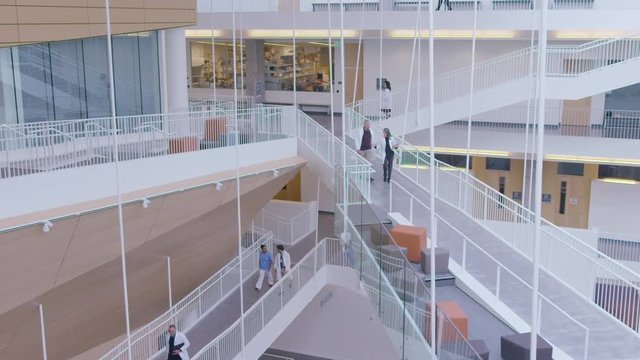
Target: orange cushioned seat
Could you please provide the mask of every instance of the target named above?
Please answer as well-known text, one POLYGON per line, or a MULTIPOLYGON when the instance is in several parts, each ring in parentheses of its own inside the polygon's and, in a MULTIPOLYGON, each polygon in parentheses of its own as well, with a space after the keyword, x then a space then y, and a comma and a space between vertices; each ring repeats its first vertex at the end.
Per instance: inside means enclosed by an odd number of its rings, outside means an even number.
POLYGON ((212 118, 206 120, 205 125, 205 131, 204 140, 218 140, 222 135, 226 134, 226 125, 227 123, 225 118, 212 118))
MULTIPOLYGON (((464 311, 456 301, 441 301, 436 302, 436 306, 439 311, 438 313, 442 313, 451 320, 451 324, 457 328, 459 332, 464 338, 468 339, 468 317, 464 311)), ((438 337, 442 339, 442 341, 455 341, 459 340, 459 335, 449 324, 442 327, 442 334, 437 334, 438 337)), ((425 318, 426 335, 429 335, 429 325, 430 318, 429 314, 430 308, 430 304, 426 304, 426 308, 427 314, 425 318)), ((441 320, 437 318, 437 322, 441 320)))
POLYGON ((414 263, 419 263, 421 259, 421 251, 427 248, 427 228, 404 225, 396 225, 391 229, 390 233, 393 239, 397 244, 398 246, 407 248, 407 256, 408 260, 414 263))
POLYGON ((187 152, 193 151, 197 151, 199 148, 198 138, 194 137, 181 137, 179 138, 173 138, 169 140, 169 153, 171 154, 187 152))

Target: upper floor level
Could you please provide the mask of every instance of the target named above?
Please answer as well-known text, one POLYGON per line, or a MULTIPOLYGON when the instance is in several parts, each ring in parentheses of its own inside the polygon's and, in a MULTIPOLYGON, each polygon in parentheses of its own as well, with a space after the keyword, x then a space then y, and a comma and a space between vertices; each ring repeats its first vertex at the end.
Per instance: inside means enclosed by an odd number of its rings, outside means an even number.
MULTIPOLYGON (((223 1, 198 0, 198 29, 233 29, 232 17, 217 15, 237 12, 237 28, 243 27, 262 30, 285 29, 301 29, 325 30, 331 15, 334 28, 340 27, 338 11, 343 7, 345 29, 350 30, 349 35, 355 37, 358 30, 364 30, 363 36, 379 36, 379 29, 387 30, 392 36, 396 30, 414 30, 417 18, 415 10, 422 9, 423 16, 422 25, 428 27, 428 0, 261 0, 223 1)), ((477 28, 489 31, 499 29, 518 31, 537 29, 539 25, 539 9, 544 0, 448 0, 449 6, 445 4, 439 7, 435 1, 434 28, 445 32, 439 36, 457 38, 470 36, 470 34, 450 33, 444 30, 467 30, 473 28, 475 8, 477 11, 477 28)), ((640 9, 640 2, 629 0, 548 0, 548 29, 560 31, 559 37, 577 39, 607 37, 615 30, 628 30, 636 27, 637 14, 640 9)))

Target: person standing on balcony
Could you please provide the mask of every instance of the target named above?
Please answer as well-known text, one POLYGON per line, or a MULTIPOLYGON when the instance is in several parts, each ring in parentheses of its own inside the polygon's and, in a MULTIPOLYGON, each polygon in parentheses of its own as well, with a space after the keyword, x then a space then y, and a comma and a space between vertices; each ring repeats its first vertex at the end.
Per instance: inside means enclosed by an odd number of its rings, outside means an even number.
POLYGON ((273 259, 272 255, 268 250, 267 246, 263 244, 261 247, 261 251, 259 257, 259 278, 257 282, 255 287, 257 291, 261 290, 264 280, 266 273, 268 276, 268 282, 269 286, 273 286, 274 282, 273 279, 273 275, 271 270, 273 265, 273 259))
POLYGON ((390 182, 391 175, 393 166, 394 157, 395 153, 394 150, 398 148, 398 144, 395 141, 388 128, 383 129, 383 134, 385 141, 385 156, 383 164, 383 168, 384 182, 390 182))
MULTIPOLYGON (((363 123, 363 127, 357 131, 353 138, 355 139, 356 145, 356 151, 368 161, 373 162, 375 157, 374 150, 377 146, 376 137, 370 129, 371 125, 369 120, 365 120, 363 123)), ((373 182, 373 177, 369 179, 373 182)))
POLYGON ((381 100, 381 110, 385 119, 389 119, 391 115, 392 107, 392 101, 391 86, 389 80, 384 80, 382 93, 381 100))
POLYGON ((279 244, 277 247, 277 253, 275 257, 274 267, 276 274, 276 280, 278 281, 291 270, 291 261, 290 254, 285 250, 283 245, 279 244))
POLYGON ((442 6, 443 2, 448 10, 452 10, 450 3, 450 0, 439 0, 438 5, 436 10, 440 10, 441 4, 442 6))
POLYGON ((168 331, 169 337, 167 341, 168 355, 168 360, 189 360, 189 356, 186 350, 190 344, 186 336, 182 333, 177 331, 175 325, 169 325, 168 331))

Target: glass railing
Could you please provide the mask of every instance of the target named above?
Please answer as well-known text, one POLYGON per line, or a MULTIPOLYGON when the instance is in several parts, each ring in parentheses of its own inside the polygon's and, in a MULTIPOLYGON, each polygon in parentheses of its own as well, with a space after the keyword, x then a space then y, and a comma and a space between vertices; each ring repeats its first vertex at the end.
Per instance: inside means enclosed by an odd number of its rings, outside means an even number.
MULTIPOLYGON (((377 210, 360 192, 348 173, 346 188, 347 193, 346 198, 341 191, 336 191, 337 204, 336 208, 335 229, 336 233, 347 233, 342 238, 350 262, 359 273, 362 283, 369 293, 373 305, 381 309, 379 313, 384 324, 389 328, 405 334, 405 339, 412 339, 413 343, 399 342, 395 344, 410 358, 419 355, 412 352, 416 344, 423 343, 430 344, 430 323, 429 319, 431 295, 425 281, 425 274, 418 273, 412 264, 396 244, 387 227, 379 219, 377 210), (403 305, 401 309, 391 306, 399 302, 403 305), (343 200, 347 201, 346 207, 343 200)), ((434 346, 439 359, 481 359, 465 336, 439 308, 436 317, 436 335, 437 341, 434 346)), ((336 184, 343 184, 344 174, 342 168, 336 168, 336 184)))

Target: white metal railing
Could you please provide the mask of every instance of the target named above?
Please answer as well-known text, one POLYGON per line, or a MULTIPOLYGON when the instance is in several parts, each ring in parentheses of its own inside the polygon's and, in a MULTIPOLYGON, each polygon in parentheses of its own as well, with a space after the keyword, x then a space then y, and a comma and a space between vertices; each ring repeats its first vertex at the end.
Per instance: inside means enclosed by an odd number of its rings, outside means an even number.
MULTIPOLYGON (((328 165, 335 168, 342 167, 343 163, 342 148, 342 142, 339 138, 334 136, 327 130, 303 112, 298 110, 297 112, 298 132, 298 138, 305 144, 328 165)), ((367 200, 370 200, 371 193, 370 188, 370 183, 371 175, 374 171, 372 165, 355 151, 351 147, 347 147, 346 160, 346 166, 351 169, 350 176, 367 200)))
MULTIPOLYGON (((124 161, 184 152, 204 150, 234 145, 237 136, 241 144, 269 141, 295 136, 296 121, 283 115, 285 107, 260 107, 251 109, 242 109, 238 111, 238 126, 236 130, 235 111, 229 110, 133 116, 121 116, 116 118, 119 160, 124 161)), ((0 126, 0 176, 7 178, 74 167, 81 167, 112 162, 114 145, 110 118, 95 118, 90 119, 67 121, 54 121, 0 126)))
MULTIPOLYGON (((531 318, 531 300, 525 295, 531 293, 532 289, 530 283, 517 274, 460 231, 453 225, 436 213, 436 223, 434 227, 438 233, 439 245, 449 250, 451 259, 461 266, 462 270, 470 274, 495 296, 495 299, 505 304, 523 320, 528 323, 531 318)), ((589 344, 589 328, 569 314, 541 293, 539 306, 540 311, 540 330, 543 337, 575 359, 587 359, 589 344), (558 331, 558 325, 563 329, 568 332, 558 331), (578 347, 576 341, 580 343, 578 347)), ((409 219, 414 219, 420 226, 425 225, 424 215, 430 211, 429 206, 422 202, 411 192, 392 179, 390 194, 390 212, 397 212, 409 219), (409 204, 405 203, 409 198, 409 204)))
POLYGON ((248 96, 237 96, 237 102, 235 96, 231 95, 218 95, 214 98, 213 94, 189 94, 189 111, 193 112, 218 110, 229 111, 234 110, 234 104, 237 104, 237 108, 240 110, 256 108, 254 97, 248 96))
MULTIPOLYGON (((131 352, 134 359, 149 359, 165 349, 166 343, 166 333, 169 325, 174 324, 183 331, 187 331, 199 320, 234 292, 245 281, 256 273, 260 248, 262 244, 272 247, 273 233, 256 228, 257 232, 252 232, 245 236, 242 242, 248 246, 243 251, 242 271, 244 279, 240 279, 239 257, 235 258, 168 310, 157 318, 131 334, 131 352)), ((111 348, 109 352, 102 356, 99 360, 128 360, 128 344, 126 340, 111 348)))
POLYGON ((269 231, 274 234, 274 242, 287 245, 294 245, 316 230, 317 204, 314 202, 305 203, 290 201, 271 200, 256 216, 252 224, 258 227, 269 231))
MULTIPOLYGON (((547 106, 545 110, 545 135, 556 136, 598 137, 605 138, 640 139, 640 110, 617 110, 611 109, 597 110, 586 108, 569 108, 561 106, 547 106)), ((472 125, 475 129, 501 132, 518 133, 523 133, 527 130, 526 123, 528 113, 533 113, 536 106, 516 105, 505 107, 479 114, 473 116, 472 125)), ((438 126, 442 128, 467 128, 467 119, 460 119, 438 126)), ((535 125, 529 124, 530 130, 535 125)))
MULTIPOLYGON (((547 59, 548 66, 547 77, 574 77, 612 65, 640 57, 640 43, 639 32, 634 32, 619 37, 589 42, 582 45, 549 45, 547 59)), ((519 50, 482 61, 475 64, 474 77, 474 91, 476 92, 519 81, 527 81, 532 71, 536 72, 537 47, 519 50)), ((430 88, 428 82, 394 89, 391 96, 392 117, 406 114, 407 106, 412 121, 420 121, 415 112, 426 108, 430 88)), ((435 101, 440 104, 458 98, 468 96, 470 89, 471 66, 467 66, 435 77, 435 101)), ((349 108, 371 120, 380 120, 382 116, 378 95, 351 103, 349 108)), ((362 125, 348 117, 348 129, 354 129, 362 125)), ((525 88, 529 82, 523 82, 525 88)))
MULTIPOLYGON (((532 258, 533 249, 534 213, 467 173, 436 160, 435 177, 437 198, 451 205, 479 222, 491 231, 490 221, 497 222, 509 229, 498 234, 500 238, 528 258, 532 258)), ((594 301, 594 279, 613 279, 621 285, 640 293, 640 275, 629 269, 581 240, 543 219, 543 237, 541 247, 542 267, 578 294, 589 301, 594 301)), ((410 169, 401 169, 401 173, 425 191, 430 188, 428 182, 428 170, 425 165, 410 169)), ((631 308, 621 311, 612 308, 603 308, 619 320, 628 325, 636 332, 640 331, 638 322, 625 323, 625 319, 635 316, 631 308)), ((403 152, 412 152, 420 155, 415 157, 421 163, 428 164, 429 154, 419 150, 405 142, 403 152)))
POLYGON ((598 232, 598 250, 610 257, 617 260, 623 261, 640 262, 640 235, 636 234, 624 234, 604 232, 598 232))
MULTIPOLYGON (((473 11, 475 6, 480 11, 509 10, 532 10, 538 8, 538 0, 449 0, 449 6, 444 3, 438 8, 438 1, 434 0, 434 6, 441 11, 473 11)), ((552 10, 586 10, 591 9, 614 10, 627 10, 640 8, 640 4, 633 1, 605 0, 549 0, 548 8, 552 10)), ((369 11, 416 11, 420 2, 416 0, 343 0, 345 11, 369 11)), ((300 11, 325 11, 329 8, 333 11, 339 11, 341 2, 337 0, 300 0, 300 11)), ((421 0, 422 11, 428 11, 429 0, 421 0)))
POLYGON ((213 13, 230 13, 235 10, 235 12, 271 12, 278 11, 278 0, 203 0, 198 0, 197 5, 197 11, 200 13, 211 13, 213 5, 213 13))

